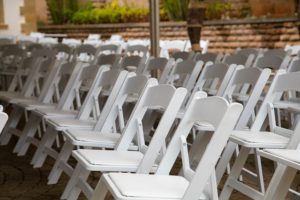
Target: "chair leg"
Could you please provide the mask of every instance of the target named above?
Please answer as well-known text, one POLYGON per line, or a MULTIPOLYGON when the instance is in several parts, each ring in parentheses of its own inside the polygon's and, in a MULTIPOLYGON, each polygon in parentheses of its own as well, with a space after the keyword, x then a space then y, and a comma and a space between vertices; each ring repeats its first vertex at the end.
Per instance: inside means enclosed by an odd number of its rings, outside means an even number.
POLYGON ((74 145, 70 142, 67 140, 63 146, 60 152, 52 169, 48 177, 48 184, 56 184, 58 181, 63 171, 60 167, 59 165, 62 163, 67 163, 67 162, 71 155, 72 151, 74 147, 74 145))
POLYGON ((16 128, 21 118, 22 114, 23 113, 21 108, 15 107, 13 107, 13 110, 10 115, 6 125, 5 126, 2 132, 0 139, 0 145, 7 145, 9 142, 12 136, 13 135, 9 132, 11 128, 16 128))
POLYGON ((74 171, 67 185, 66 186, 64 191, 61 197, 61 199, 77 199, 81 191, 81 190, 77 185, 79 179, 86 180, 88 177, 90 173, 90 171, 86 170, 82 165, 78 163, 74 170, 74 171))
POLYGON ((31 114, 27 123, 24 128, 20 137, 13 151, 16 153, 18 153, 18 157, 19 156, 25 155, 30 145, 30 143, 26 140, 30 137, 34 137, 35 134, 40 122, 41 122, 41 117, 37 116, 38 115, 31 114))
POLYGON ((229 141, 219 161, 217 165, 216 170, 217 183, 219 184, 225 172, 229 162, 233 155, 237 146, 238 145, 234 143, 229 141))
POLYGON ((239 176, 247 159, 251 149, 250 148, 242 147, 238 157, 237 158, 226 181, 222 191, 220 195, 220 200, 228 200, 230 197, 233 190, 233 187, 230 185, 231 181, 238 181, 239 176))
POLYGON ((34 168, 38 168, 43 166, 41 165, 43 165, 45 160, 46 160, 47 154, 45 151, 46 148, 50 148, 53 144, 55 140, 57 131, 53 128, 54 127, 48 126, 46 132, 43 137, 39 144, 39 145, 31 161, 31 164, 34 165, 34 168))
POLYGON ((104 200, 106 196, 108 191, 103 177, 102 175, 92 195, 91 200, 104 200))
POLYGON ((264 197, 264 200, 275 200, 273 199, 280 200, 284 200, 288 192, 288 190, 292 183, 297 173, 297 170, 293 168, 288 167, 280 164, 279 163, 269 185, 264 197))
POLYGON ((265 187, 264 182, 263 171, 262 167, 261 158, 257 153, 257 152, 256 148, 254 153, 255 159, 256 169, 257 175, 257 179, 259 186, 261 192, 264 193, 265 193, 265 187))

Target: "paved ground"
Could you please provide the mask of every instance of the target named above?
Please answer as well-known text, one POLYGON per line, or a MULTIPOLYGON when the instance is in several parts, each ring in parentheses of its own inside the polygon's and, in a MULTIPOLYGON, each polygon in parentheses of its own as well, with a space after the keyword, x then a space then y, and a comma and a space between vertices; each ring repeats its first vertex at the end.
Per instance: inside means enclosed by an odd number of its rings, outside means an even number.
MULTIPOLYGON (((28 155, 23 157, 18 157, 12 153, 12 149, 14 145, 14 141, 7 146, 0 146, 0 200, 55 200, 59 198, 65 186, 68 179, 67 176, 63 176, 62 180, 58 184, 54 185, 47 185, 47 177, 51 168, 53 164, 53 160, 48 159, 45 165, 40 169, 33 169, 29 163, 33 152, 31 148, 28 155)), ((231 200, 247 200, 249 199, 236 192, 232 195, 231 200)), ((99 174, 93 174, 94 177, 90 178, 90 181, 94 186, 98 180, 99 174)), ((86 199, 83 195, 80 196, 80 200, 86 199)), ((270 177, 271 172, 267 172, 267 176, 270 177)), ((254 166, 251 162, 247 165, 254 166)), ((109 196, 107 199, 111 199, 109 196)), ((268 165, 271 169, 270 165, 268 165)))

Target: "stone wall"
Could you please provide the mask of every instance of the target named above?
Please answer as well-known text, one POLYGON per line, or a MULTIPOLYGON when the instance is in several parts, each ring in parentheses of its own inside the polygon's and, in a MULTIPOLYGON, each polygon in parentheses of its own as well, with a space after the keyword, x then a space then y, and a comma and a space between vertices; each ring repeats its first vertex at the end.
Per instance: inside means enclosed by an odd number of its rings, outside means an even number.
MULTIPOLYGON (((202 30, 202 39, 207 39, 210 41, 209 48, 209 52, 231 52, 240 47, 244 48, 248 47, 255 48, 281 48, 288 44, 300 44, 300 39, 296 19, 293 18, 289 19, 247 20, 215 21, 206 21, 202 30)), ((39 31, 49 33, 66 33, 71 38, 78 38, 82 39, 86 38, 89 33, 99 33, 102 35, 102 39, 107 39, 110 35, 115 33, 120 34, 126 39, 149 38, 150 31, 149 30, 149 24, 145 23, 137 24, 132 23, 130 24, 84 25, 77 26, 73 25, 65 26, 47 26, 39 28, 39 31)), ((178 23, 161 23, 161 39, 187 39, 186 27, 184 22, 178 23)))

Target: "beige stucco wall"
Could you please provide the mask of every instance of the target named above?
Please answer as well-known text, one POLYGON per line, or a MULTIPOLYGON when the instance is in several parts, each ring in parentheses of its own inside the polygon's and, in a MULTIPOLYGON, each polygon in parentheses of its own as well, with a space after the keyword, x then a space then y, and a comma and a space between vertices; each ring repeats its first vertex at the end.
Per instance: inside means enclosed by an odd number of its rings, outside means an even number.
POLYGON ((46 0, 35 0, 36 11, 37 17, 37 21, 40 22, 47 24, 48 24, 48 16, 47 5, 46 0))
POLYGON ((21 16, 20 9, 23 5, 23 0, 3 0, 4 19, 4 23, 8 25, 8 28, 6 29, 0 29, 0 34, 18 35, 21 34, 21 24, 25 22, 25 20, 23 16, 21 16))

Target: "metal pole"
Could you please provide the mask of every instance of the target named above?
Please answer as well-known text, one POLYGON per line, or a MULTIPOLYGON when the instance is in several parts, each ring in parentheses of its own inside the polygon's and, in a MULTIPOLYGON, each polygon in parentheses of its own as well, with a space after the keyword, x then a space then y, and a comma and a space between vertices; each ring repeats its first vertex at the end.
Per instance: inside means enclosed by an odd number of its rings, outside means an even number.
POLYGON ((159 5, 159 0, 149 0, 150 8, 150 32, 151 50, 151 55, 155 57, 159 57, 160 45, 159 47, 160 33, 160 24, 159 5))

